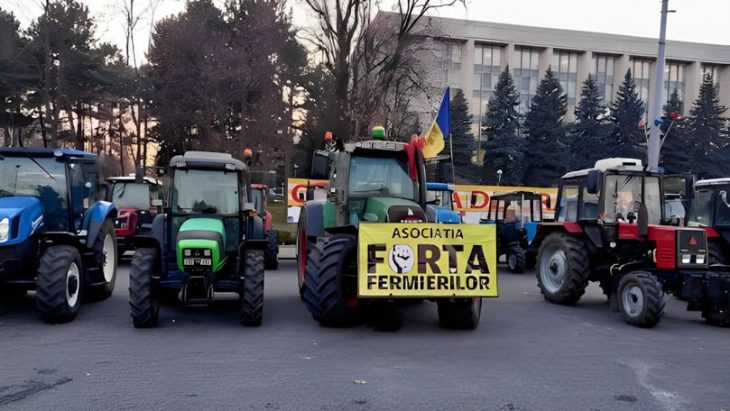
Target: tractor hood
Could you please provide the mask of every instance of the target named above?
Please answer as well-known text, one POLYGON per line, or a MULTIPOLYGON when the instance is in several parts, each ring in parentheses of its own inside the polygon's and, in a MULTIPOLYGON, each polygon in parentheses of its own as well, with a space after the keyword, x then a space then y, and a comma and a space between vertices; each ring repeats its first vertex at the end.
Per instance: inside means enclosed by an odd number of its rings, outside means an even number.
POLYGON ((425 213, 419 204, 410 200, 392 197, 370 197, 367 201, 363 215, 363 219, 370 221, 387 222, 419 221, 422 222, 426 221, 425 213))
POLYGON ((31 196, 16 196, 12 197, 0 197, 0 246, 14 245, 25 241, 35 232, 41 227, 43 220, 43 208, 39 199, 31 196), (7 235, 3 234, 7 228, 7 235))
POLYGON ((181 271, 192 272, 215 272, 221 269, 225 262, 225 251, 226 237, 223 223, 220 219, 207 217, 192 217, 183 222, 178 232, 176 250, 178 267, 181 271))

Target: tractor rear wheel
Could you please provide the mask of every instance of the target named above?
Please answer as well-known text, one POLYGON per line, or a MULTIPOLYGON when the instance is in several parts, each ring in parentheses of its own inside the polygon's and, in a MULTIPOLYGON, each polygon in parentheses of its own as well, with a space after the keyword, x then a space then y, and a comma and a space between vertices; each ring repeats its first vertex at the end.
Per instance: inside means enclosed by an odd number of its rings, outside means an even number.
POLYGON ((260 326, 262 322, 264 301, 264 250, 244 250, 244 273, 243 288, 240 297, 241 310, 240 315, 240 321, 243 326, 260 326))
POLYGON ((570 305, 575 304, 584 293, 587 286, 590 273, 588 251, 584 241, 566 233, 558 232, 547 236, 540 246, 538 254, 537 278, 539 287, 546 300, 557 304, 570 305))
POLYGON ((265 250, 265 270, 278 270, 278 255, 279 251, 278 238, 278 230, 271 229, 267 234, 267 244, 265 250))
POLYGON ((710 265, 715 264, 725 264, 726 260, 725 253, 720 243, 712 241, 714 242, 709 242, 708 247, 709 263, 710 265))
POLYGON ((664 297, 664 293, 661 285, 655 276, 650 273, 642 271, 635 271, 625 274, 619 281, 618 295, 619 309, 625 321, 632 325, 645 328, 650 328, 656 325, 660 320, 663 315, 665 306, 664 297))
POLYGON ((158 294, 154 287, 152 278, 156 270, 157 250, 153 248, 141 248, 136 250, 131 263, 129 283, 130 305, 134 327, 139 328, 149 328, 157 326, 159 318, 159 309, 160 303, 158 294))
POLYGON ((439 321, 442 328, 453 329, 474 330, 479 326, 482 304, 482 297, 474 297, 476 298, 458 299, 442 299, 437 301, 439 321))
POLYGON ((526 265, 526 258, 524 249, 516 244, 509 247, 507 251, 506 256, 508 268, 511 273, 524 273, 526 265))
POLYGON ((64 245, 49 246, 41 257, 38 271, 36 289, 36 305, 42 320, 49 323, 62 323, 72 321, 76 316, 81 304, 81 299, 83 292, 83 280, 81 258, 77 249, 73 247, 64 245))
POLYGON ((97 301, 104 300, 112 295, 116 280, 117 262, 117 249, 114 225, 110 219, 106 219, 103 224, 97 236, 92 248, 94 255, 94 259, 96 266, 103 276, 103 283, 88 288, 88 295, 92 301, 97 301))
POLYGON ((307 255, 303 288, 303 299, 313 318, 323 326, 342 327, 354 325, 360 321, 360 312, 357 299, 356 292, 346 292, 344 276, 349 264, 357 260, 357 238, 353 235, 341 234, 323 238, 319 243, 311 243, 307 255))

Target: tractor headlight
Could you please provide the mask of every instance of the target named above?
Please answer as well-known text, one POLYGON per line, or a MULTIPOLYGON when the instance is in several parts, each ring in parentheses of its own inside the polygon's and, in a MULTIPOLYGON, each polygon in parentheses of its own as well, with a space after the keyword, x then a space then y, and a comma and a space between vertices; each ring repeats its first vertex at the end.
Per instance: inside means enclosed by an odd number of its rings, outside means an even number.
POLYGON ((7 217, 0 220, 0 243, 7 241, 7 240, 9 236, 9 229, 10 223, 8 218, 7 217))
POLYGON ((703 254, 699 254, 697 255, 696 256, 696 263, 699 264, 705 264, 705 255, 703 254))
POLYGON ((682 254, 681 259, 682 264, 690 264, 691 260, 691 255, 689 254, 682 254))

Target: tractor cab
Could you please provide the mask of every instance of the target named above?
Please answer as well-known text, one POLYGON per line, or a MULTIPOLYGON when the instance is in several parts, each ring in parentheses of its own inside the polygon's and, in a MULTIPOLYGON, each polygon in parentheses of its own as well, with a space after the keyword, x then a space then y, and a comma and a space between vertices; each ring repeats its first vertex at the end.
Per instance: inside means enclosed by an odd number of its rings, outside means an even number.
POLYGON ((454 188, 453 184, 443 183, 437 183, 429 182, 427 185, 427 200, 426 211, 427 221, 441 223, 461 223, 462 221, 460 213, 454 210, 453 198, 454 188))
POLYGON ((699 227, 706 230, 709 242, 710 264, 730 264, 730 178, 719 178, 696 181, 694 197, 689 203, 687 212, 686 225, 690 227, 699 227))
POLYGON ((163 205, 162 194, 162 182, 150 176, 134 175, 108 178, 109 188, 107 192, 107 200, 117 205, 118 214, 114 221, 118 244, 121 253, 132 249, 131 238, 142 231, 149 230, 156 215, 161 213, 163 205))
POLYGON ((257 184, 255 183, 251 185, 251 201, 254 205, 257 214, 263 218, 264 228, 267 238, 267 246, 265 249, 265 268, 268 270, 274 270, 278 268, 278 254, 279 250, 278 239, 278 230, 273 229, 272 215, 268 209, 269 188, 264 184, 257 184))
POLYGON ((611 307, 621 312, 628 323, 643 327, 653 327, 663 314, 665 292, 688 302, 688 310, 701 311, 707 321, 716 324, 730 324, 726 294, 730 288, 730 276, 724 271, 709 267, 707 235, 703 229, 671 225, 664 213, 664 175, 646 172, 640 160, 620 158, 598 160, 594 168, 567 173, 560 180, 556 221, 541 225, 531 247, 537 250, 537 280, 542 293, 548 301, 563 304, 574 304, 580 299, 589 281, 598 281, 611 302, 611 307))
POLYGON ((537 233, 537 229, 543 220, 542 209, 542 194, 526 191, 511 192, 494 194, 490 200, 487 218, 479 221, 483 223, 489 223, 496 224, 497 232, 497 256, 505 255, 509 270, 514 273, 522 273, 526 268, 530 268, 534 263, 534 254, 527 255, 526 251, 537 233))

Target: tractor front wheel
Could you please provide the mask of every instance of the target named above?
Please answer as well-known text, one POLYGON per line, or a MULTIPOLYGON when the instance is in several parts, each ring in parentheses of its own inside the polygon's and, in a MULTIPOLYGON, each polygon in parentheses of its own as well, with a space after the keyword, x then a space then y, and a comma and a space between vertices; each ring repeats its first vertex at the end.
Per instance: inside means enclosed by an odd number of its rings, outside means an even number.
POLYGON ((665 306, 664 295, 661 285, 654 275, 643 271, 634 271, 624 275, 620 280, 618 288, 619 309, 625 321, 629 324, 644 328, 650 328, 656 325, 660 320, 663 315, 665 306))
POLYGON ((110 219, 106 219, 103 224, 97 236, 92 248, 97 269, 103 276, 103 283, 88 288, 88 296, 94 301, 99 301, 108 298, 112 295, 116 280, 117 262, 117 246, 114 225, 110 219))
POLYGON ((278 230, 271 229, 267 234, 267 244, 265 250, 265 270, 278 270, 278 255, 279 251, 278 238, 278 230))
POLYGON ((307 255, 303 288, 303 300, 315 320, 324 326, 341 327, 354 325, 360 321, 360 312, 357 299, 356 292, 347 293, 344 280, 345 272, 349 265, 357 260, 357 238, 352 235, 341 234, 323 238, 320 242, 310 244, 307 255))
POLYGON ((482 297, 474 297, 476 298, 458 299, 443 299, 437 301, 439 321, 441 327, 449 329, 455 329, 472 330, 478 327, 480 320, 482 304, 482 297))
POLYGON ((263 315, 264 291, 264 250, 245 250, 244 255, 244 272, 243 289, 240 295, 241 310, 240 317, 241 324, 245 326, 261 326, 263 315))
POLYGON ((159 318, 159 307, 160 305, 159 296, 154 288, 153 280, 152 278, 155 271, 157 258, 157 250, 153 248, 141 248, 136 250, 131 263, 129 283, 130 305, 134 327, 139 328, 149 328, 157 326, 159 318))
POLYGON ((583 295, 588 284, 589 270, 588 251, 584 241, 566 233, 560 232, 548 235, 541 245, 538 254, 537 278, 539 287, 546 300, 557 304, 570 305, 575 304, 583 295))
POLYGON ((75 318, 80 307, 83 288, 81 257, 77 249, 73 247, 64 245, 49 246, 41 257, 37 277, 36 302, 37 308, 42 320, 49 323, 62 323, 71 321, 75 318))
POLYGON ((509 271, 512 273, 516 273, 520 274, 525 272, 526 265, 526 261, 525 250, 521 247, 516 244, 508 248, 506 257, 509 271))

